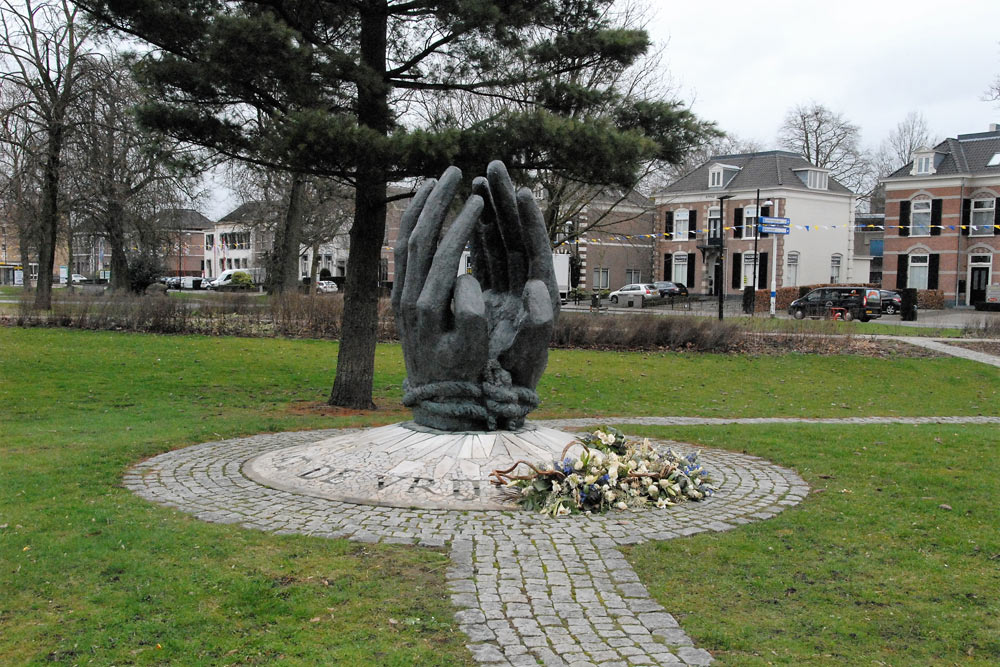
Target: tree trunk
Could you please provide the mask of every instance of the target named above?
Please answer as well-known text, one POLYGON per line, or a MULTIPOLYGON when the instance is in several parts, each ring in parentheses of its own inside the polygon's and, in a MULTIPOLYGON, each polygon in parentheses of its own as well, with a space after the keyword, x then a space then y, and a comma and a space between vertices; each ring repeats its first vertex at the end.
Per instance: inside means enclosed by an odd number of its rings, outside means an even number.
POLYGON ((19 246, 20 258, 22 269, 22 284, 25 295, 31 288, 30 265, 29 263, 30 259, 28 249, 28 239, 26 234, 22 234, 19 228, 19 246))
POLYGON ((104 230, 111 252, 111 274, 110 285, 113 290, 126 290, 130 288, 130 282, 128 262, 125 245, 124 218, 124 213, 121 205, 116 202, 109 202, 107 217, 104 222, 104 230))
POLYGON ((299 250, 302 224, 302 207, 304 192, 304 179, 301 174, 293 173, 289 196, 289 202, 283 222, 278 228, 275 235, 273 254, 268 279, 269 292, 273 294, 288 291, 295 291, 297 284, 299 250))
POLYGON ((67 290, 72 291, 74 287, 73 280, 73 275, 75 271, 74 261, 73 236, 73 231, 71 222, 68 218, 67 223, 67 231, 66 244, 68 256, 67 261, 67 290))
POLYGON ((315 241, 312 246, 312 255, 310 271, 310 280, 309 293, 316 296, 317 288, 319 257, 320 243, 319 241, 315 241))
POLYGON ((39 244, 39 273, 34 305, 36 309, 47 310, 51 308, 52 274, 54 267, 54 258, 58 227, 58 208, 57 203, 59 187, 59 173, 63 134, 61 126, 57 126, 49 130, 47 141, 46 160, 43 168, 42 181, 39 244))
MULTIPOLYGON (((387 175, 377 155, 367 165, 359 165, 356 182, 354 223, 350 232, 350 246, 345 284, 344 314, 335 380, 328 403, 332 405, 357 409, 375 409, 372 394, 378 310, 378 282, 381 251, 385 231, 387 175)), ((362 4, 360 42, 362 64, 368 71, 368 76, 358 87, 358 122, 383 134, 388 134, 390 119, 388 100, 389 86, 385 83, 387 8, 385 0, 362 4)))

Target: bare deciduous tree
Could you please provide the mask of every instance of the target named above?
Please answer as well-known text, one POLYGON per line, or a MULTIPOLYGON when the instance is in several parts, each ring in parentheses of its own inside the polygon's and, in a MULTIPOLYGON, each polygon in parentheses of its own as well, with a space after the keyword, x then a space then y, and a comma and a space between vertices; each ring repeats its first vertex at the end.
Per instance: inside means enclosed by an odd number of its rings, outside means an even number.
MULTIPOLYGON (((18 239, 19 259, 23 269, 23 283, 26 288, 31 288, 30 259, 37 250, 38 225, 39 187, 40 168, 37 159, 41 152, 31 127, 18 114, 5 112, 23 105, 26 92, 22 87, 6 86, 0 89, 0 109, 5 111, 0 117, 0 205, 0 211, 5 223, 12 223, 18 239)), ((5 238, 8 232, 5 228, 5 238)))
POLYGON ((38 308, 49 309, 51 305, 51 292, 55 249, 60 217, 59 202, 61 162, 68 129, 67 125, 68 115, 79 89, 79 80, 83 73, 83 61, 88 58, 88 31, 79 24, 77 8, 67 0, 22 0, 1 0, 0 5, 0 58, 5 62, 0 81, 5 85, 22 88, 26 93, 21 104, 5 112, 16 114, 31 126, 41 152, 41 173, 38 246, 39 254, 39 273, 34 305, 38 308))
MULTIPOLYGON (((872 158, 872 166, 876 180, 884 178, 905 165, 912 159, 913 152, 919 148, 936 144, 937 140, 932 138, 925 118, 918 112, 910 112, 881 143, 872 158)), ((870 198, 870 211, 875 212, 884 212, 884 188, 879 181, 875 186, 870 198)))
POLYGON ((814 165, 829 170, 832 177, 862 197, 867 196, 872 186, 872 170, 869 157, 860 145, 860 129, 841 115, 816 102, 797 106, 787 112, 784 122, 779 131, 778 141, 781 146, 802 155, 814 165))

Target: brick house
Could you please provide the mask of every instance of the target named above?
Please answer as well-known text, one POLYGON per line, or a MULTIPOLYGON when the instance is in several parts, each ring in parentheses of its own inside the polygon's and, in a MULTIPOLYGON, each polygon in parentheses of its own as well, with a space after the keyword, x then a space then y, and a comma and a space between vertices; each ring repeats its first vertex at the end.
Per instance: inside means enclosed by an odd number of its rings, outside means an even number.
POLYGON ((1000 127, 993 124, 988 132, 960 135, 945 140, 933 147, 922 147, 914 152, 912 161, 883 180, 886 190, 886 209, 883 287, 903 289, 907 287, 943 291, 946 306, 972 305, 985 299, 986 286, 1000 282, 1000 267, 997 260, 1000 244, 997 212, 1000 207, 1000 127))
POLYGON ((778 287, 826 283, 864 282, 868 279, 870 258, 854 253, 854 222, 855 196, 850 190, 829 176, 829 171, 815 166, 799 155, 784 150, 717 156, 654 195, 658 224, 657 256, 663 258, 656 269, 658 278, 685 283, 691 293, 718 294, 719 284, 725 294, 735 294, 756 283, 758 289, 769 289, 773 272, 778 287), (760 216, 790 218, 790 234, 761 234, 755 239, 758 195, 759 191, 760 216))

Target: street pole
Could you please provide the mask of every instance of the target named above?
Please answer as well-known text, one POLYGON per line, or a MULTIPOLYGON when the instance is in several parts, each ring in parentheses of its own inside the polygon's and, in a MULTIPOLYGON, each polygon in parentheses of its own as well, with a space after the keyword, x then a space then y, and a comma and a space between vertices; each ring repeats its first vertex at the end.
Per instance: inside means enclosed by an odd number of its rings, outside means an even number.
POLYGON ((725 296, 724 292, 725 278, 725 222, 724 201, 733 195, 722 195, 718 197, 720 204, 720 219, 719 226, 720 238, 719 279, 717 287, 718 299, 718 318, 721 322, 724 317, 724 300, 725 296))
POLYGON ((756 192, 754 227, 754 251, 753 274, 753 290, 751 304, 751 317, 755 316, 755 306, 758 277, 758 240, 760 232, 760 189, 758 188, 756 192))

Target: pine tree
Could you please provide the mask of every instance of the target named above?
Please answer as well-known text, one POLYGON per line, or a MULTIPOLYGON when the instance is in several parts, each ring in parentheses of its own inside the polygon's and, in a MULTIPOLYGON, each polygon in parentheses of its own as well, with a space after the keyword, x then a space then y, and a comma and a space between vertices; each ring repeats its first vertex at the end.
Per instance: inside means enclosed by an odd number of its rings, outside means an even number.
POLYGON ((376 286, 385 227, 387 183, 415 176, 436 176, 449 164, 459 164, 471 177, 491 159, 504 159, 513 169, 560 169, 588 182, 631 185, 641 164, 652 155, 674 156, 704 129, 683 109, 636 107, 626 114, 570 114, 565 107, 591 102, 602 92, 568 81, 566 74, 590 68, 627 66, 650 47, 645 31, 616 27, 611 0, 328 0, 225 2, 217 0, 84 0, 81 4, 99 21, 155 46, 139 73, 154 95, 141 112, 142 121, 157 130, 240 159, 281 169, 336 178, 354 185, 356 196, 345 289, 345 315, 335 382, 329 400, 334 405, 370 410, 377 314, 376 286), (470 126, 435 112, 434 98, 459 95, 485 99, 516 99, 523 106, 470 126), (557 82, 546 95, 545 81, 557 82))

